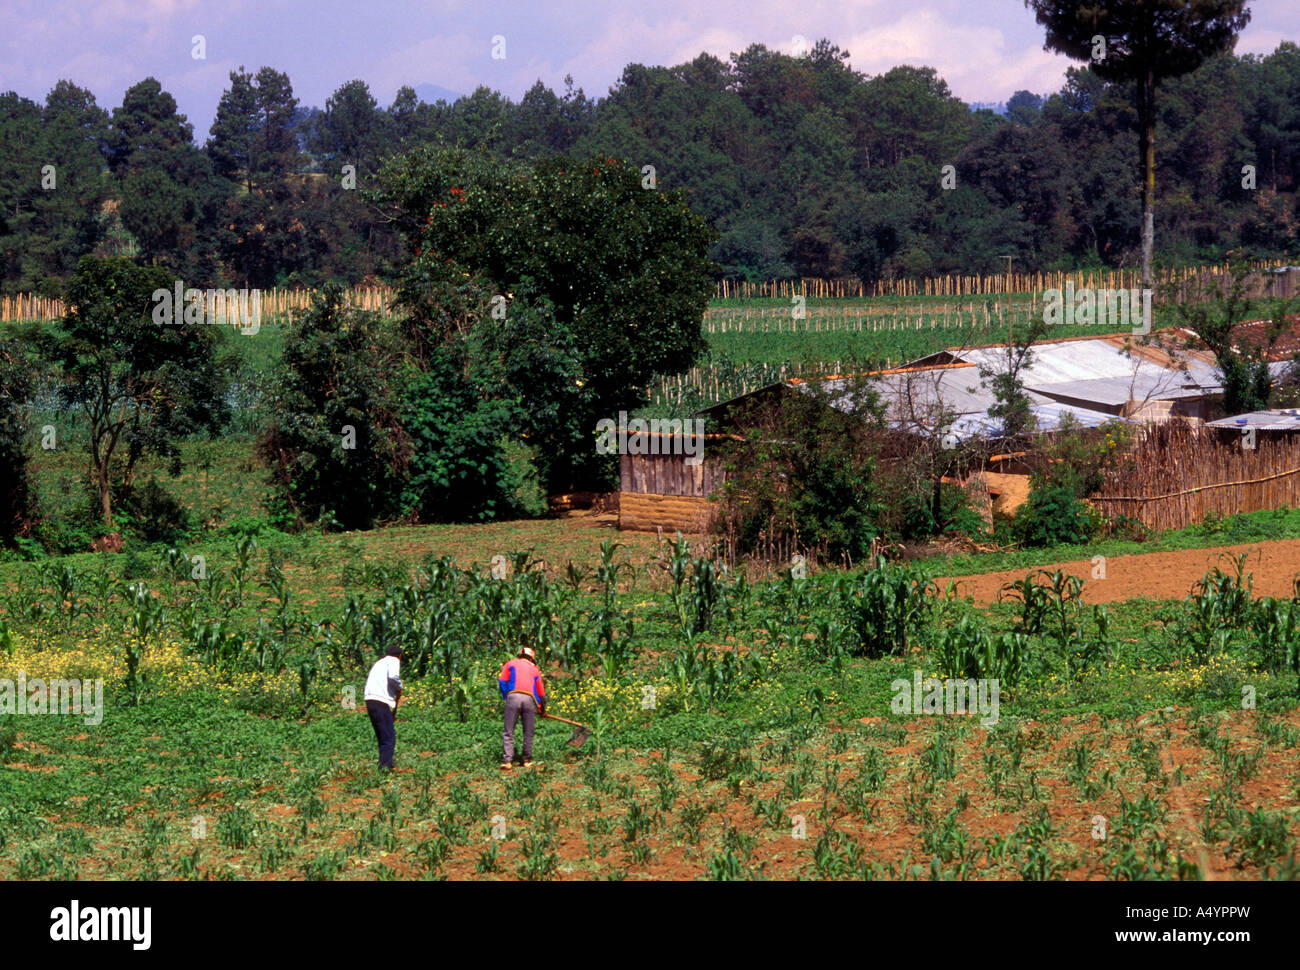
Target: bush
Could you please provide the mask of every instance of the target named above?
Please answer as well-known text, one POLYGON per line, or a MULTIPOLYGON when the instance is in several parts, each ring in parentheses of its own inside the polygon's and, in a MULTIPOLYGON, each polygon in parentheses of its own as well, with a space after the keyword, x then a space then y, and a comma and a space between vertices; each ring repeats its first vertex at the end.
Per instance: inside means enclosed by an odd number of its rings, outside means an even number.
POLYGON ((889 564, 863 573, 856 583, 842 588, 841 612, 858 645, 859 651, 869 657, 905 653, 911 637, 923 629, 930 616, 931 604, 930 595, 936 592, 935 585, 918 570, 910 566, 889 564))
POLYGON ((189 511, 152 477, 142 486, 120 486, 113 491, 118 510, 118 517, 122 522, 122 531, 147 543, 175 543, 187 537, 192 527, 189 511))
POLYGON ((396 515, 410 451, 396 412, 400 409, 400 353, 389 325, 377 314, 344 307, 341 289, 331 284, 318 296, 309 310, 294 319, 287 334, 283 371, 268 394, 269 427, 259 442, 259 452, 271 469, 271 519, 281 525, 297 520, 315 521, 330 509, 346 529, 369 528, 378 520, 396 515))
POLYGON ((1027 546, 1048 546, 1060 544, 1075 544, 1085 542, 1095 531, 1094 515, 1069 486, 1049 486, 1032 489, 1028 499, 1015 516, 1013 531, 1018 541, 1027 546))
POLYGON ((501 402, 479 399, 473 386, 461 379, 451 355, 439 349, 433 352, 427 371, 415 379, 405 397, 402 421, 412 442, 409 478, 402 504, 425 521, 483 521, 519 513, 530 503, 536 510, 536 496, 528 493, 529 453, 525 450, 505 451, 511 415, 509 408, 501 402))
POLYGON ((905 493, 898 500, 902 521, 898 536, 905 541, 925 539, 946 533, 952 533, 972 537, 985 536, 988 532, 987 526, 975 506, 972 494, 960 486, 950 483, 942 483, 940 487, 940 509, 938 521, 934 517, 932 495, 929 491, 905 493))
POLYGON ((822 559, 863 560, 870 554, 872 540, 880 534, 883 490, 877 478, 874 441, 882 411, 878 392, 863 380, 838 386, 834 392, 813 383, 803 391, 761 396, 739 406, 731 422, 745 440, 723 444, 725 480, 715 495, 719 506, 714 528, 739 555, 762 553, 774 546, 806 551, 822 559))

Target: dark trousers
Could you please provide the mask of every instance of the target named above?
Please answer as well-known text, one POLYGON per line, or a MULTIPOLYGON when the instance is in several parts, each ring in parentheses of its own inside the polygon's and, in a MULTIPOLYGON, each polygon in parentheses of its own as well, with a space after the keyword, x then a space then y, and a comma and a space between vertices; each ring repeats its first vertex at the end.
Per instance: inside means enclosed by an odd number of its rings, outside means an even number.
POLYGON ((378 743, 380 767, 386 770, 392 770, 396 739, 393 710, 384 702, 367 699, 366 706, 378 743))
POLYGON ((531 694, 512 692, 507 695, 505 705, 505 719, 503 735, 503 763, 512 763, 515 751, 514 733, 516 722, 522 722, 523 728, 522 757, 525 762, 531 761, 536 712, 536 704, 531 694))

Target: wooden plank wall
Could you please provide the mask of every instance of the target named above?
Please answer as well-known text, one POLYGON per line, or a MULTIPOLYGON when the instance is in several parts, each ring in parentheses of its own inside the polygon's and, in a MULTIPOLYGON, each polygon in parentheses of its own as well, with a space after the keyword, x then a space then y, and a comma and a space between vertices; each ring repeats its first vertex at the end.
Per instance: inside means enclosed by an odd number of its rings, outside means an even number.
POLYGON ((726 477, 716 461, 705 460, 697 464, 688 464, 685 454, 637 455, 623 454, 620 459, 619 526, 620 530, 694 534, 706 532, 711 525, 716 507, 707 498, 726 477))
POLYGON ((656 494, 660 495, 706 497, 714 491, 724 478, 721 469, 707 458, 698 464, 688 464, 685 455, 638 455, 622 454, 620 458, 620 491, 624 493, 656 494))

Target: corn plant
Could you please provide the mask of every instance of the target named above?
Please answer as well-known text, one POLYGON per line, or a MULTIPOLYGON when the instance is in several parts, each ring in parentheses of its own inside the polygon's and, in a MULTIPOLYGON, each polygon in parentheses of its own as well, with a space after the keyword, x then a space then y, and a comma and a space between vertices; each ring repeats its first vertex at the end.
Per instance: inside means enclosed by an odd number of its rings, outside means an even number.
POLYGON ((456 679, 452 682, 452 693, 453 703, 459 720, 463 723, 467 721, 472 707, 474 697, 480 692, 484 683, 479 662, 474 662, 467 670, 463 676, 456 679))
POLYGON ((1236 558, 1231 572, 1216 565, 1196 583, 1185 600, 1183 609, 1174 626, 1175 642, 1187 648, 1201 662, 1230 650, 1236 632, 1245 626, 1250 618, 1250 601, 1253 584, 1252 575, 1244 570, 1248 555, 1244 553, 1236 558))
POLYGON ((692 555, 689 545, 679 531, 675 540, 659 557, 659 564, 670 580, 670 597, 675 609, 681 631, 688 637, 695 636, 710 629, 715 619, 730 616, 726 585, 723 579, 726 569, 707 557, 692 555))
POLYGON ((51 561, 42 570, 43 578, 54 594, 54 613, 63 619, 65 631, 71 628, 72 622, 81 610, 78 603, 79 594, 82 588, 82 583, 75 569, 65 563, 56 564, 51 561))
POLYGON ((1010 632, 994 637, 982 623, 967 616, 962 616, 958 621, 938 634, 932 655, 940 672, 953 677, 980 679, 989 678, 1014 684, 1023 672, 1030 654, 1029 638, 1023 633, 1010 632))
POLYGON ((145 683, 140 671, 146 643, 160 631, 165 621, 165 614, 161 601, 154 597, 141 581, 128 586, 129 621, 128 630, 134 635, 127 638, 124 647, 127 669, 127 686, 132 705, 138 702, 145 683))
POLYGON ((866 571, 855 582, 847 581, 840 585, 840 613, 845 624, 852 632, 858 653, 870 657, 906 653, 911 639, 923 630, 931 614, 932 605, 931 598, 937 591, 935 584, 914 568, 903 565, 888 564, 883 567, 866 571))
POLYGON ((235 541, 236 564, 231 568, 231 573, 235 586, 235 593, 234 606, 244 606, 244 593, 252 558, 258 546, 256 539, 250 534, 245 533, 238 536, 235 541))
POLYGON ((1253 605, 1250 625, 1254 635, 1251 645, 1258 665, 1276 675, 1288 670, 1300 676, 1300 602, 1267 597, 1256 601, 1253 605))

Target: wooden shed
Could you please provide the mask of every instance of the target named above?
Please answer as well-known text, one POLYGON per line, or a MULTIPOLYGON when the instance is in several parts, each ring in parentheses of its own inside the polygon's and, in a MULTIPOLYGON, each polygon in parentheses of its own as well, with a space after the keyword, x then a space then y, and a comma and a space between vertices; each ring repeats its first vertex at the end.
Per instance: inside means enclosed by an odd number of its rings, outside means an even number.
POLYGON ((715 509, 708 497, 722 483, 723 475, 715 456, 710 456, 707 441, 725 436, 708 434, 702 460, 692 464, 687 455, 671 453, 671 448, 660 454, 621 454, 620 460, 619 525, 620 530, 699 534, 708 531, 715 509))

